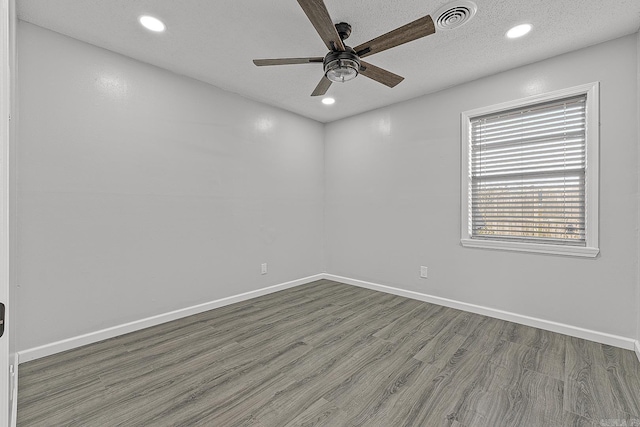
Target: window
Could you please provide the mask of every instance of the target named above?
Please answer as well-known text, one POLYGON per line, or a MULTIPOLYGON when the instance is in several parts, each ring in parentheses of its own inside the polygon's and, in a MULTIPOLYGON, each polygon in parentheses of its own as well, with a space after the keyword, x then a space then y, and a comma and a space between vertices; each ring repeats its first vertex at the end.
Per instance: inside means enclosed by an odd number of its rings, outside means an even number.
POLYGON ((598 143, 599 129, 598 82, 560 91, 462 113, 463 172, 462 211, 462 241, 463 246, 593 257, 598 254, 598 143))

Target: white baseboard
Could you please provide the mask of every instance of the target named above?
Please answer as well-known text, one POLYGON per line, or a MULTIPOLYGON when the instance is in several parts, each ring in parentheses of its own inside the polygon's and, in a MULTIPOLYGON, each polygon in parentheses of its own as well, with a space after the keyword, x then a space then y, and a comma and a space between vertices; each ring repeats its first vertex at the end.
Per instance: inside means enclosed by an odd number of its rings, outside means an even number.
POLYGON ((139 330, 200 313, 217 308, 290 288, 323 279, 323 273, 244 293, 184 308, 97 331, 70 338, 18 352, 20 364, 26 362, 75 348, 139 330))
POLYGON ((392 287, 330 274, 324 274, 323 278, 343 283, 414 299, 500 319, 571 336, 605 344, 630 350, 635 349, 640 359, 640 344, 633 339, 578 327, 501 310, 459 301, 392 287))
POLYGON ((71 338, 18 352, 16 356, 16 381, 17 379, 17 362, 22 363, 121 335, 207 311, 213 309, 315 281, 325 279, 401 296, 483 315, 555 332, 630 350, 634 350, 640 361, 640 342, 633 339, 587 329, 487 307, 383 285, 365 281, 329 274, 323 273, 244 293, 173 311, 71 338))

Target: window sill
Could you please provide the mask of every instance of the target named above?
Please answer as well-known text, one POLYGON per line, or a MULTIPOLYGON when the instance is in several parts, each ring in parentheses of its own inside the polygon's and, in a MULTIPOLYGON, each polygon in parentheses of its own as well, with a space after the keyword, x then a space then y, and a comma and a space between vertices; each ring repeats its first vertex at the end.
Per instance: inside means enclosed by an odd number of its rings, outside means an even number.
POLYGON ((517 242, 494 241, 475 239, 461 239, 461 244, 466 247, 492 249, 514 251, 538 253, 583 257, 588 257, 592 258, 597 256, 599 252, 599 248, 590 247, 553 245, 533 243, 517 242))

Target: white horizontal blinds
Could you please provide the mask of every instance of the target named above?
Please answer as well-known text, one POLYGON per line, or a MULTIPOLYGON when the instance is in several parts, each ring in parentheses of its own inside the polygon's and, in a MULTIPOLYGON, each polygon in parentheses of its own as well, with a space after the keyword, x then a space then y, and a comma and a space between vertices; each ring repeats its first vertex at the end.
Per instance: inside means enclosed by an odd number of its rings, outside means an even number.
POLYGON ((583 95, 471 119, 471 150, 470 163, 471 177, 470 210, 471 238, 527 241, 585 246, 585 197, 586 95, 583 95))

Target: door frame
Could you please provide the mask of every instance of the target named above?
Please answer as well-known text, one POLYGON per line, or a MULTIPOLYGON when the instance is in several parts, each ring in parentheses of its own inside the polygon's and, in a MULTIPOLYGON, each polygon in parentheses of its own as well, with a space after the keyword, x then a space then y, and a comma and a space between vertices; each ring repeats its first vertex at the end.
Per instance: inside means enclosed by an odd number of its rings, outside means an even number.
POLYGON ((9 221, 10 203, 10 158, 11 154, 10 145, 10 140, 13 136, 11 118, 13 99, 13 64, 14 58, 15 0, 0 0, 0 301, 6 306, 4 335, 0 339, 0 425, 8 426, 11 421, 15 422, 15 414, 13 414, 11 398, 13 381, 10 372, 10 335, 11 325, 9 321, 10 315, 10 265, 9 261, 10 255, 9 249, 10 225, 9 221))

